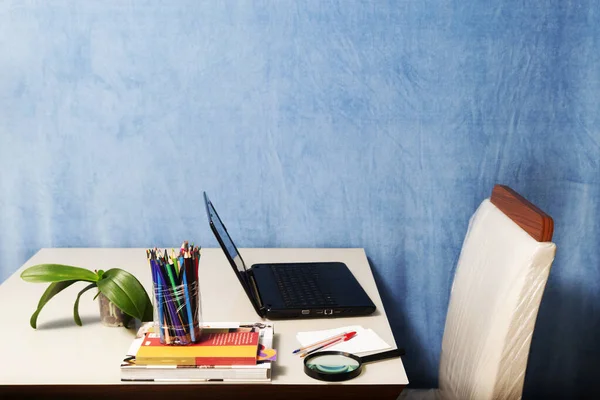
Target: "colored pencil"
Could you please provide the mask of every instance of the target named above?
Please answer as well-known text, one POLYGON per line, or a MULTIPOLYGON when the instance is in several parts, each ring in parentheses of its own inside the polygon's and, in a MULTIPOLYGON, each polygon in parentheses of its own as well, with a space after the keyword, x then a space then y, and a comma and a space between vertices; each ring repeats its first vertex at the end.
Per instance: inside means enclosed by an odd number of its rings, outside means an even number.
POLYGON ((182 245, 178 255, 173 248, 170 255, 167 250, 147 249, 146 254, 150 265, 154 289, 155 316, 161 341, 166 344, 187 344, 196 342, 199 338, 200 332, 198 285, 198 269, 200 254, 200 248, 192 244, 191 247, 186 240, 182 245))

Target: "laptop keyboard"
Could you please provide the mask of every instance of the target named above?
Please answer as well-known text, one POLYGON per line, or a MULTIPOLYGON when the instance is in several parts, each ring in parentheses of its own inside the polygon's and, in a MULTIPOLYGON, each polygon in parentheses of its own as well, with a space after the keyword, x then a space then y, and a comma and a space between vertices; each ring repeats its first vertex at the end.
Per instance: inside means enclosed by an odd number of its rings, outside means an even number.
POLYGON ((318 285, 319 274, 316 267, 308 265, 307 266, 297 267, 273 266, 271 267, 286 307, 296 307, 300 308, 314 306, 331 306, 337 304, 330 293, 324 293, 318 285))

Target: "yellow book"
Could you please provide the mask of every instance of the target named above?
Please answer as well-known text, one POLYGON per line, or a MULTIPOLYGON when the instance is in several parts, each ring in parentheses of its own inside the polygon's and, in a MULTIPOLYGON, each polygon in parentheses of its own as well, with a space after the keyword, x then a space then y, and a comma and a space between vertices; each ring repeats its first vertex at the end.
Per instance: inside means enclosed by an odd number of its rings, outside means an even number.
POLYGON ((161 344, 158 334, 151 332, 147 333, 135 357, 137 365, 178 365, 182 366, 215 365, 255 365, 257 361, 259 338, 259 332, 236 329, 225 330, 208 328, 203 330, 198 343, 182 346, 161 344))

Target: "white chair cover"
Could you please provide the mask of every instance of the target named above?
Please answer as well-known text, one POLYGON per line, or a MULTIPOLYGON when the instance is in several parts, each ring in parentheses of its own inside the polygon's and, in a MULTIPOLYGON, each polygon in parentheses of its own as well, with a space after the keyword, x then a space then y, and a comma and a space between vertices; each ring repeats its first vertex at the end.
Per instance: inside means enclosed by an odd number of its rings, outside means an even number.
MULTIPOLYGON (((539 307, 556 249, 555 244, 550 242, 537 242, 486 198, 471 219, 457 266, 453 283, 442 344, 439 379, 440 391, 426 393, 427 397, 453 400, 476 400, 521 399, 522 391, 531 340, 539 307)), ((401 398, 412 398, 421 391, 404 390, 401 398)))

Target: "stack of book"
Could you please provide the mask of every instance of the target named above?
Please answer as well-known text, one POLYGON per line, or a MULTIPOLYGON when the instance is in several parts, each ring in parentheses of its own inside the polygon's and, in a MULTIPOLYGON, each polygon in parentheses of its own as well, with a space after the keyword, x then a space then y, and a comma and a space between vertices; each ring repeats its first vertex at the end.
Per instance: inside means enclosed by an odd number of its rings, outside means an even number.
POLYGON ((273 348, 273 339, 274 331, 272 323, 251 323, 245 324, 220 323, 216 324, 206 324, 202 329, 201 337, 198 343, 182 346, 164 345, 160 343, 159 335, 151 330, 140 337, 135 339, 121 365, 121 381, 189 382, 204 381, 267 382, 271 380, 272 363, 276 358, 276 352, 273 348))

